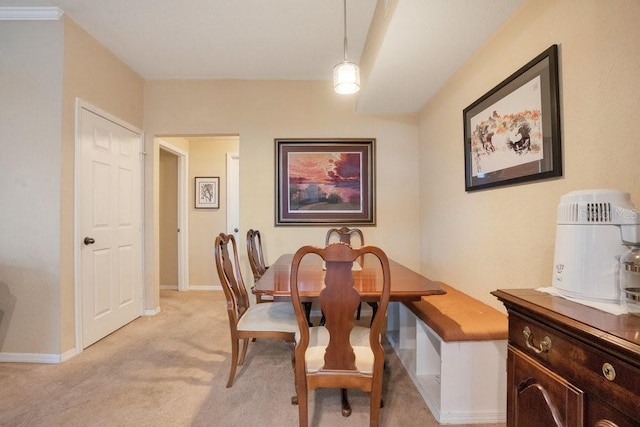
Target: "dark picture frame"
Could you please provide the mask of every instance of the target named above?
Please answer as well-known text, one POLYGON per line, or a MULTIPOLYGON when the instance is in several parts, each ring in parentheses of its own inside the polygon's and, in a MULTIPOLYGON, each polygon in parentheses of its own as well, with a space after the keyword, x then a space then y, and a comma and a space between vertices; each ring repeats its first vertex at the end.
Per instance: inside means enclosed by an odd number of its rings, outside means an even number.
POLYGON ((375 225, 375 139, 371 138, 351 139, 275 139, 276 175, 276 225, 375 225))
POLYGON ((195 207, 197 209, 219 209, 219 185, 220 177, 195 177, 195 189, 194 193, 195 207))
POLYGON ((562 176, 562 164, 558 64, 558 45, 553 45, 539 55, 469 106, 463 110, 465 165, 465 191, 472 191, 562 176))

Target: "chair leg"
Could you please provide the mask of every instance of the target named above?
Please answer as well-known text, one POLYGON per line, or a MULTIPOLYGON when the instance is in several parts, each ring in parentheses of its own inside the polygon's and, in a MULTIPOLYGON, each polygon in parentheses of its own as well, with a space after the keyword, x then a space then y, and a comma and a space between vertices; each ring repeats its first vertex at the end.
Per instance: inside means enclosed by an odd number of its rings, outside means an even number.
POLYGON ((344 417, 348 417, 351 415, 352 411, 348 398, 347 389, 343 388, 341 390, 341 394, 342 416, 344 417))
POLYGON ((307 427, 309 424, 309 403, 307 400, 307 389, 302 392, 298 391, 298 415, 299 423, 300 427, 307 427), (300 394, 304 394, 304 396, 300 394))
POLYGON ((300 427, 307 427, 309 424, 309 404, 307 386, 307 382, 306 377, 297 370, 296 371, 294 376, 296 385, 296 395, 291 398, 291 405, 298 405, 298 420, 300 427))
POLYGON ((378 303, 376 302, 368 302, 368 304, 372 309, 372 317, 375 317, 376 314, 378 309, 378 303))
POLYGON ((358 306, 356 318, 358 320, 360 320, 361 316, 361 310, 362 306, 361 302, 358 306))
POLYGON ((232 387, 237 367, 238 351, 239 343, 237 339, 232 338, 231 346, 232 348, 230 365, 230 372, 226 388, 232 387))
POLYGON ((378 384, 374 384, 371 392, 370 411, 370 426, 375 427, 379 426, 380 418, 380 410, 383 406, 382 393, 382 386, 381 382, 378 384))
MULTIPOLYGON (((294 389, 296 390, 296 394, 298 391, 297 380, 295 362, 295 347, 294 347, 292 355, 292 360, 291 360, 294 379, 294 389)), ((291 397, 291 404, 294 405, 298 405, 298 398, 297 394, 291 397)))
POLYGON ((368 302, 368 303, 372 309, 372 315, 370 325, 372 325, 378 309, 378 303, 376 302, 368 302))
POLYGON ((249 341, 249 340, 250 339, 246 338, 242 340, 243 344, 241 353, 238 361, 238 365, 243 365, 244 363, 247 352, 249 341))

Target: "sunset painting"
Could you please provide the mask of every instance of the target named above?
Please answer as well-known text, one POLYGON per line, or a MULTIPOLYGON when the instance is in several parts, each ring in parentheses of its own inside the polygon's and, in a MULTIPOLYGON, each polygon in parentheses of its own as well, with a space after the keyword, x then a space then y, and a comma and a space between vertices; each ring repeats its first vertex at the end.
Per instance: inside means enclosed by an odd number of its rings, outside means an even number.
POLYGON ((288 225, 311 224, 317 225, 344 224, 375 225, 375 139, 344 139, 276 139, 276 225, 288 225))
POLYGON ((362 212, 362 168, 362 152, 305 152, 288 152, 288 211, 320 212, 335 211, 347 213, 353 213, 362 212))

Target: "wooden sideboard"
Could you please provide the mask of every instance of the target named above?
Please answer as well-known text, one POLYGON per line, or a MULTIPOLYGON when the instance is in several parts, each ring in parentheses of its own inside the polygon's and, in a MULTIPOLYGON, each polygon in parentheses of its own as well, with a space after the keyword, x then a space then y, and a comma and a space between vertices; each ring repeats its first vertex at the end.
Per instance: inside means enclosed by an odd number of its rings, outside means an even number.
POLYGON ((530 289, 512 289, 491 292, 506 306, 509 317, 509 332, 507 364, 507 426, 543 426, 640 427, 640 317, 632 315, 614 315, 558 297, 530 289))

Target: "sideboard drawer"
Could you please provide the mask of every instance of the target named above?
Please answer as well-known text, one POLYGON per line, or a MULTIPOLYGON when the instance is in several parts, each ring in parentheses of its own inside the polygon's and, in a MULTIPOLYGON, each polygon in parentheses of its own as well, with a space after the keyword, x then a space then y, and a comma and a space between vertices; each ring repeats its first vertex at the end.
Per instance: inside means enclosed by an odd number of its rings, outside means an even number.
POLYGON ((509 313, 509 343, 544 365, 549 366, 563 365, 563 360, 570 356, 574 361, 579 362, 587 358, 586 353, 582 348, 580 344, 572 341, 563 334, 537 321, 515 313, 509 313))
POLYGON ((635 418, 640 420, 640 407, 630 404, 637 400, 640 393, 640 369, 630 365, 612 354, 601 351, 578 339, 570 336, 548 325, 520 314, 511 312, 509 316, 509 343, 537 361, 570 381, 579 381, 581 388, 589 390, 590 396, 597 397, 611 404, 614 408, 621 410, 635 418))

